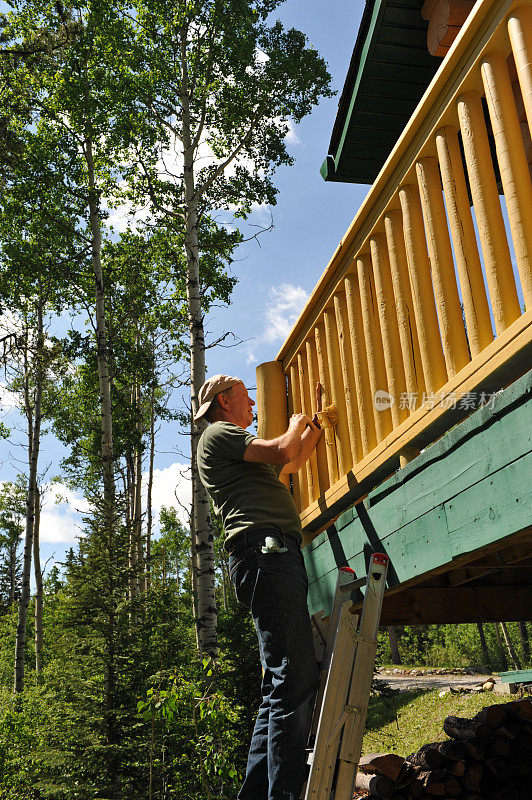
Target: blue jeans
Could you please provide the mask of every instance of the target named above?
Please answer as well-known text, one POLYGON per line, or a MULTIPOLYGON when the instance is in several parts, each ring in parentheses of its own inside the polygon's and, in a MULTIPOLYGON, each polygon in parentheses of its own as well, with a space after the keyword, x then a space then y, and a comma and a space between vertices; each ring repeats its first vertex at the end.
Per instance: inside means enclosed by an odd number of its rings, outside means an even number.
POLYGON ((251 742, 245 779, 237 800, 298 800, 306 774, 305 751, 319 677, 315 659, 312 630, 307 605, 308 580, 300 547, 295 538, 275 530, 260 529, 240 534, 229 557, 229 570, 238 601, 250 608, 258 638, 261 662, 263 667, 262 698, 251 742), (261 552, 266 535, 273 537, 286 552, 261 552))

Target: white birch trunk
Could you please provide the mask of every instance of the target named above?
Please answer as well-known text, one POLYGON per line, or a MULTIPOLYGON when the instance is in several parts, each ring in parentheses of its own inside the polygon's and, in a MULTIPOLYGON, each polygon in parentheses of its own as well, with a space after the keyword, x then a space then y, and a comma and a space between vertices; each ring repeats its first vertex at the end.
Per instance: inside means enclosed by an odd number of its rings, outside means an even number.
MULTIPOLYGON (((109 562, 108 589, 110 598, 115 594, 115 571, 118 566, 115 533, 115 508, 116 492, 114 470, 112 407, 111 398, 111 386, 109 370, 109 352, 105 313, 105 290, 101 257, 101 227, 99 194, 96 186, 92 139, 88 137, 85 141, 84 152, 87 168, 89 195, 89 213, 91 236, 91 251, 94 281, 98 376, 101 425, 101 457, 104 503, 104 520, 109 562)), ((110 610, 107 616, 108 629, 104 676, 106 741, 108 745, 114 745, 118 739, 115 714, 116 702, 116 662, 115 641, 117 620, 114 611, 110 610)), ((116 779, 110 766, 111 780, 116 779)))
POLYGON ((89 206, 92 247, 92 262, 94 278, 97 355, 102 442, 101 447, 102 473, 107 517, 111 531, 114 526, 114 510, 115 492, 113 454, 112 412, 108 354, 108 342, 105 315, 105 296, 101 254, 100 209, 95 180, 92 139, 88 138, 85 143, 85 154, 88 174, 89 190, 89 206))
MULTIPOLYGON (((198 211, 195 190, 194 159, 191 114, 190 110, 186 44, 186 33, 183 31, 181 44, 182 76, 181 96, 185 195, 186 199, 185 218, 186 231, 185 240, 187 264, 187 289, 188 319, 190 335, 191 400, 192 416, 197 412, 199 390, 205 380, 205 344, 199 274, 198 211)), ((191 526, 192 544, 192 561, 193 585, 196 589, 195 617, 197 642, 200 653, 216 657, 218 652, 217 639, 217 611, 215 593, 215 581, 213 535, 210 522, 210 507, 208 495, 198 476, 196 460, 197 445, 205 423, 196 426, 191 420, 192 522, 191 526)))
POLYGON ((27 633, 27 619, 30 596, 30 582, 36 502, 38 462, 40 442, 41 410, 43 371, 42 357, 44 340, 42 299, 39 292, 37 311, 37 340, 35 364, 35 397, 32 411, 30 396, 29 365, 27 355, 27 338, 26 343, 24 388, 26 413, 28 425, 28 455, 29 469, 26 511, 25 539, 21 593, 18 604, 18 614, 15 649, 14 680, 14 695, 22 693, 24 688, 25 656, 27 633))
POLYGON ((134 535, 136 551, 136 583, 137 597, 145 591, 144 568, 144 555, 142 543, 142 449, 141 445, 142 429, 142 415, 140 386, 137 380, 135 391, 135 411, 137 419, 136 425, 137 429, 137 447, 135 453, 135 498, 134 535))
POLYGON ((154 471, 155 443, 155 389, 152 387, 150 398, 150 445, 149 470, 147 492, 147 513, 146 536, 146 548, 145 559, 146 569, 145 573, 146 577, 146 589, 149 593, 151 586, 151 542, 153 518, 152 511, 152 498, 154 471))
POLYGON ((39 540, 40 526, 40 493, 37 486, 35 497, 35 507, 34 530, 33 545, 34 567, 34 574, 36 587, 35 600, 35 669, 37 681, 39 683, 42 672, 43 636, 43 579, 40 558, 40 544, 39 540))

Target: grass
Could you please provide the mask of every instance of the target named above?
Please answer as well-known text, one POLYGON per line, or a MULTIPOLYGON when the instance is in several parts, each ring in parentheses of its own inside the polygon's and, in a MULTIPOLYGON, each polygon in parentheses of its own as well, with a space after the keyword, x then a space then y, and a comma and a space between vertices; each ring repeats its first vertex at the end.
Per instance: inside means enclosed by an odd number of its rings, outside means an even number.
POLYGON ((405 756, 418 750, 423 744, 448 738, 443 730, 443 720, 450 715, 471 717, 484 706, 507 702, 512 698, 508 696, 491 693, 465 694, 438 696, 438 690, 429 692, 417 690, 397 693, 390 697, 374 696, 370 698, 362 751, 363 755, 376 752, 392 752, 405 756))

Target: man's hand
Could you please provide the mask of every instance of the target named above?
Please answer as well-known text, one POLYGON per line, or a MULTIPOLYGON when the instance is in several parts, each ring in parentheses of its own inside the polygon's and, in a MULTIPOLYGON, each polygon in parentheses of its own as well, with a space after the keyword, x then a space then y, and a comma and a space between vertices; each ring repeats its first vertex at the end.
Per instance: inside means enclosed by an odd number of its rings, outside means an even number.
POLYGON ((296 413, 291 416, 289 423, 289 429, 290 429, 296 432, 302 432, 306 427, 308 425, 312 427, 314 422, 307 416, 301 413, 296 413))

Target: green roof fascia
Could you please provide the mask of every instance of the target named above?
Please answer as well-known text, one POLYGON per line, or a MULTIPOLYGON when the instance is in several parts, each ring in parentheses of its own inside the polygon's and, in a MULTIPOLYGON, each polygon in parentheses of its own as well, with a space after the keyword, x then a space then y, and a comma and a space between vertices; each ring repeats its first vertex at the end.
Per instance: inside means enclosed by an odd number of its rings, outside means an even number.
POLYGON ((324 180, 334 180, 334 175, 341 155, 342 149, 347 133, 356 99, 369 53, 374 41, 374 34, 381 22, 388 0, 374 0, 373 8, 370 15, 371 0, 367 0, 355 46, 355 53, 361 36, 365 30, 363 44, 349 107, 345 119, 343 130, 337 146, 335 155, 328 154, 320 169, 320 173, 324 180), (331 168, 334 163, 334 169, 331 168))

